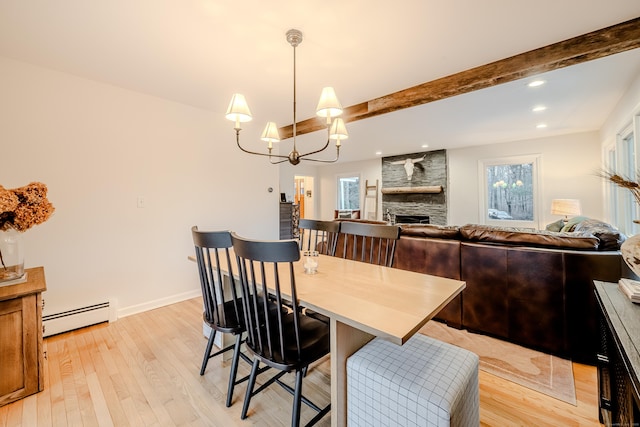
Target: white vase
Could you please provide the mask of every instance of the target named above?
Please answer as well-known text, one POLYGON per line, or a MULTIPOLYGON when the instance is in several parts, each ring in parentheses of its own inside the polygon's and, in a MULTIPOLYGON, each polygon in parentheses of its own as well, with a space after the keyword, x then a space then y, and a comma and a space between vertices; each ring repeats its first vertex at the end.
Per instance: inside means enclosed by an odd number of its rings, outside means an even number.
POLYGON ((0 282, 18 279, 24 275, 24 259, 22 239, 21 234, 13 228, 10 228, 5 231, 0 231, 0 282))
POLYGON ((624 261, 635 274, 640 278, 640 233, 626 239, 623 243, 620 248, 624 261))

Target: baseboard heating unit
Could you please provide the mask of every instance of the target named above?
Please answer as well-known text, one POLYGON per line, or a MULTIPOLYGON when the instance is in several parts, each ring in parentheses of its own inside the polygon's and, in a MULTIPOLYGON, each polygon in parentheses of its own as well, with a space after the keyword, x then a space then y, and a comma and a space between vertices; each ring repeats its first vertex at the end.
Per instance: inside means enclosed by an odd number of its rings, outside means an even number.
POLYGON ((53 314, 43 315, 43 323, 44 331, 43 336, 46 337, 100 323, 107 322, 115 317, 111 314, 115 312, 114 302, 108 301, 53 314))

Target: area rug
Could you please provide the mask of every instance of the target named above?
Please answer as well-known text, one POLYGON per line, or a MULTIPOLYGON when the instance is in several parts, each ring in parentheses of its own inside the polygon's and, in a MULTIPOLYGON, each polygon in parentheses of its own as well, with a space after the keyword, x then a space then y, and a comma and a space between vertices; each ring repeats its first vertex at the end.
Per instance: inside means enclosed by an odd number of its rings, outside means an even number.
POLYGON ((574 380, 571 361, 540 352, 490 337, 448 327, 443 322, 430 321, 419 331, 426 335, 469 350, 479 355, 480 359, 480 369, 486 372, 542 393, 573 405, 577 405, 574 380))

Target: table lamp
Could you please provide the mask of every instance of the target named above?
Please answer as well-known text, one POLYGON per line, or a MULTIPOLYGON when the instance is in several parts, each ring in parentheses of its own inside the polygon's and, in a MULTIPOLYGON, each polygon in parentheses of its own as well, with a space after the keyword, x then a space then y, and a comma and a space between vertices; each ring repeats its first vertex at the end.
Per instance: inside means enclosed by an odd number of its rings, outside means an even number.
POLYGON ((564 215, 563 222, 568 222, 568 216, 575 216, 581 214, 581 210, 580 201, 577 199, 553 199, 551 205, 551 215, 564 215))

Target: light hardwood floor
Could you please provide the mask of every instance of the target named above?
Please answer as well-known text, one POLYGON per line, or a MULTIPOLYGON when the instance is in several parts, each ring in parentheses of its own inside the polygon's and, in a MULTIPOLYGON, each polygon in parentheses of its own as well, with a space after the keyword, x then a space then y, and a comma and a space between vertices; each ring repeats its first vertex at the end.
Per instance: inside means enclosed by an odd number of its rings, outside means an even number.
MULTIPOLYGON (((253 399, 248 419, 243 421, 239 417, 245 384, 237 385, 232 407, 225 408, 226 384, 229 366, 215 358, 211 360, 204 376, 199 376, 199 368, 206 341, 202 335, 201 318, 201 300, 197 298, 180 303, 121 319, 111 324, 98 325, 45 339, 45 391, 0 408, 0 426, 244 426, 286 426, 290 424, 291 396, 275 384, 253 399)), ((568 404, 480 371, 480 393, 481 425, 489 426, 598 426, 596 390, 596 371, 594 367, 573 363, 578 406, 568 404)), ((322 406, 329 401, 329 364, 327 359, 311 370, 304 384, 304 393, 322 406)), ((303 405, 302 421, 306 423, 315 413, 303 405)), ((327 415, 318 425, 330 426, 330 419, 327 415)), ((248 366, 241 362, 240 374, 248 373, 248 366)))

